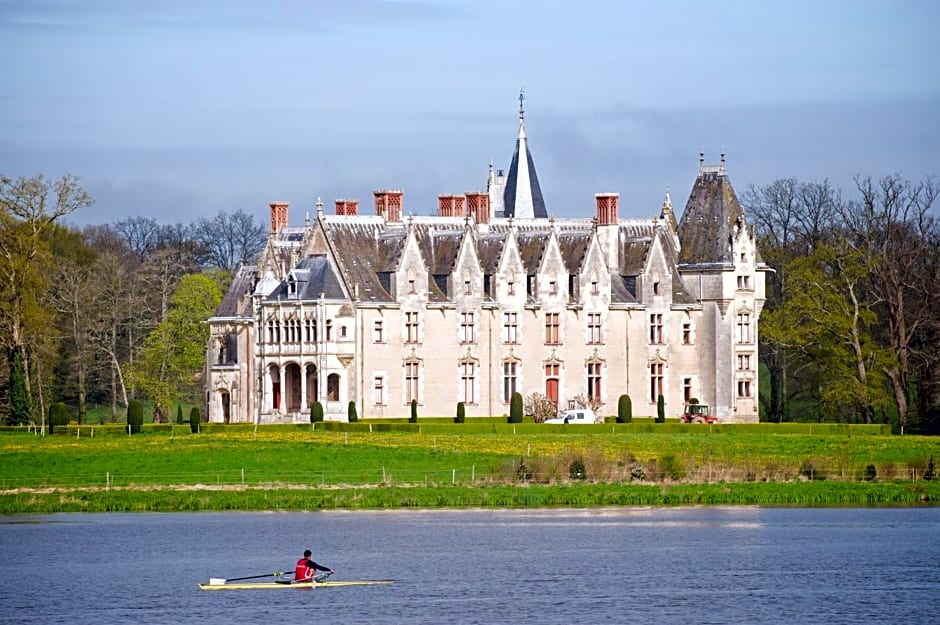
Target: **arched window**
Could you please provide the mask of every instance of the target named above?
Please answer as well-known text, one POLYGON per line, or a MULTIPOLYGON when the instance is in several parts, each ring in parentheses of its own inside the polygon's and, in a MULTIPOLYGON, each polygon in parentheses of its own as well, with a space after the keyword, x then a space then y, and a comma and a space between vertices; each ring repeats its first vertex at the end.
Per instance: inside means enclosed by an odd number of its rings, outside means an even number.
POLYGON ((327 383, 327 401, 339 401, 340 379, 340 375, 336 373, 328 374, 327 383))

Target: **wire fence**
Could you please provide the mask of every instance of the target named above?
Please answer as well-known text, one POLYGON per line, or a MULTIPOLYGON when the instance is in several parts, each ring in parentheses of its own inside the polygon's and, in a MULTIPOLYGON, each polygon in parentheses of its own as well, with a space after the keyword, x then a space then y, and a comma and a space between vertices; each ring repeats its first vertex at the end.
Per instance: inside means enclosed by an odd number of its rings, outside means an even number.
POLYGON ((883 467, 875 473, 826 471, 813 469, 805 472, 783 471, 762 471, 706 465, 671 472, 654 466, 634 464, 623 466, 587 467, 582 465, 556 464, 550 466, 512 462, 496 469, 486 470, 475 465, 439 469, 391 469, 387 467, 372 469, 302 471, 253 470, 242 469, 160 474, 108 472, 101 474, 75 474, 34 477, 18 476, 0 476, 0 491, 14 491, 20 489, 72 489, 107 490, 111 489, 284 488, 325 488, 338 487, 476 485, 487 483, 553 484, 558 483, 620 483, 653 484, 667 482, 711 483, 815 481, 824 480, 847 482, 882 480, 917 482, 934 478, 932 471, 902 466, 883 467))

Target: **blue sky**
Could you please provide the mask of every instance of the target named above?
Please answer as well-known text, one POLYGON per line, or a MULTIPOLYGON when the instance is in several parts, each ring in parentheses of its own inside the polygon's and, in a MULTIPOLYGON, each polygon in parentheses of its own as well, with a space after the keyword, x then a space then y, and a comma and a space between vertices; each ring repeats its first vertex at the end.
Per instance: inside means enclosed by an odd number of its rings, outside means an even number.
POLYGON ((711 2, 537 1, 223 0, 0 0, 0 175, 76 174, 97 202, 71 218, 72 224, 109 223, 137 215, 184 223, 225 210, 244 210, 268 222, 268 201, 289 200, 291 225, 300 225, 319 195, 331 213, 334 198, 360 198, 362 212, 371 212, 373 189, 404 188, 405 213, 436 213, 438 195, 485 189, 488 161, 508 170, 516 136, 519 87, 526 88, 526 129, 549 212, 557 216, 590 216, 595 192, 620 192, 623 218, 657 215, 666 187, 680 210, 697 173, 699 150, 714 164, 725 149, 729 174, 738 192, 783 177, 831 180, 851 196, 853 176, 899 173, 913 179, 940 173, 940 3, 929 1, 717 1, 711 2))

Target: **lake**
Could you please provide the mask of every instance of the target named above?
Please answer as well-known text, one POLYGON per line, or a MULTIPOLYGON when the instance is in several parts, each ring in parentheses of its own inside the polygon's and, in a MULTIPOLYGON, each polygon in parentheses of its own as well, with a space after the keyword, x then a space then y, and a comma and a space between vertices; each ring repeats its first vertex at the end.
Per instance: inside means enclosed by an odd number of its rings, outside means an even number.
POLYGON ((894 509, 800 509, 717 507, 713 508, 629 508, 528 510, 340 511, 297 513, 74 514, 0 517, 0 623, 77 623, 110 624, 233 623, 492 624, 648 623, 685 625, 711 623, 761 624, 940 623, 940 508, 894 509), (197 582, 290 570, 308 546, 316 561, 336 569, 335 579, 394 579, 391 586, 210 592, 198 590, 197 582))

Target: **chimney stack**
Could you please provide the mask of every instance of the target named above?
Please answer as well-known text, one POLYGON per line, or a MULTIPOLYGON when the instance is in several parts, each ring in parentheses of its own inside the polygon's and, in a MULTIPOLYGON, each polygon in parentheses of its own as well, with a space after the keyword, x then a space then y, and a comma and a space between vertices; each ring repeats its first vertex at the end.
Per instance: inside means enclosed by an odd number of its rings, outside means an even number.
POLYGON ((439 205, 439 217, 462 217, 464 214, 464 200, 463 196, 457 195, 438 195, 439 205))
POLYGON ((618 213, 619 193, 595 193, 597 211, 596 218, 598 226, 607 225, 616 225, 619 221, 618 213))
POLYGON ((359 202, 358 199, 335 199, 335 207, 336 215, 343 216, 354 216, 358 215, 358 206, 359 202))
POLYGON ((487 192, 466 192, 467 210, 468 215, 472 217, 475 223, 489 223, 490 219, 489 196, 487 192))
POLYGON ((270 210, 270 221, 271 233, 277 233, 288 226, 288 208, 289 204, 286 202, 272 202, 269 204, 270 210))
POLYGON ((376 215, 383 217, 387 223, 401 223, 403 196, 403 190, 398 189, 394 190, 374 190, 376 215))

